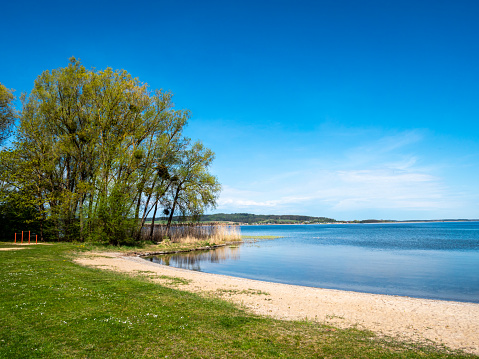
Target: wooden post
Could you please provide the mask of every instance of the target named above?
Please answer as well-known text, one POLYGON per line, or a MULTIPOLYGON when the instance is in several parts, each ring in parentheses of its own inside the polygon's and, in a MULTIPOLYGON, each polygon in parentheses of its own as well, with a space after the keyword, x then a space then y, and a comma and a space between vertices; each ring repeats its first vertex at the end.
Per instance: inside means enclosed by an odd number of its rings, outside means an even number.
POLYGON ((16 237, 17 233, 15 233, 15 239, 14 243, 16 243, 16 241, 17 235, 16 237))
POLYGON ((28 244, 30 244, 30 232, 32 231, 28 231, 29 233, 28 240, 28 244))
POLYGON ((23 244, 23 231, 22 231, 21 244, 23 244))

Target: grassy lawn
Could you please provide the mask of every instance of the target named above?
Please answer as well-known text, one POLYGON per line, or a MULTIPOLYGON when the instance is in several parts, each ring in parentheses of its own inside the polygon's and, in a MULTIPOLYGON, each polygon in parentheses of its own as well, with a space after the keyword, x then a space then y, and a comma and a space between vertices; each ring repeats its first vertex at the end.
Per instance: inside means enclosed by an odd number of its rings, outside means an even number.
MULTIPOLYGON (((281 321, 255 316, 219 299, 206 299, 191 293, 166 288, 152 283, 141 277, 132 277, 107 271, 82 267, 72 262, 76 252, 88 250, 80 244, 33 245, 16 251, 0 251, 0 358, 56 358, 63 357, 86 358, 224 358, 284 357, 289 358, 420 358, 473 357, 379 338, 369 332, 352 329, 342 330, 314 323, 281 321)), ((0 243, 0 248, 14 247, 10 244, 0 243)))

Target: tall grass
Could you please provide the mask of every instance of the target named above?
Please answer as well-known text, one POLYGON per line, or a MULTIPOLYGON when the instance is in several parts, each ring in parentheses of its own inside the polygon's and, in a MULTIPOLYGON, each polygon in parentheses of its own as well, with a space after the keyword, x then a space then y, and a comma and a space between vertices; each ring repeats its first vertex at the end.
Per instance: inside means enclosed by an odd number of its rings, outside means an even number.
MULTIPOLYGON (((222 223, 212 223, 208 224, 194 223, 180 223, 178 224, 172 224, 169 229, 169 232, 167 225, 161 224, 155 224, 154 226, 152 240, 155 242, 160 242, 167 238, 175 243, 191 243, 203 240, 207 240, 216 243, 231 241, 241 241, 241 235, 239 226, 222 223)), ((142 240, 150 240, 149 236, 151 227, 149 225, 142 227, 141 236, 142 240)))

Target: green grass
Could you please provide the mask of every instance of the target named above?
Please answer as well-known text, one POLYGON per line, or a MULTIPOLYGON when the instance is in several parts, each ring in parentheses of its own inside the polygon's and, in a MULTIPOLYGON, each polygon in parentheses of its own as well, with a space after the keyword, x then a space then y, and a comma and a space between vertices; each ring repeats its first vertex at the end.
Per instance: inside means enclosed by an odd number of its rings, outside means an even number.
MULTIPOLYGON (((74 263, 75 252, 87 250, 88 246, 76 244, 57 244, 48 246, 39 245, 16 251, 0 251, 0 358, 238 358, 280 357, 289 358, 424 358, 472 357, 433 348, 401 343, 375 337, 372 333, 355 329, 341 330, 311 322, 292 322, 275 320, 249 314, 240 308, 219 299, 203 297, 179 290, 167 288, 151 282, 142 275, 132 276, 83 267, 74 263)), ((0 242, 0 247, 12 246, 0 242)))

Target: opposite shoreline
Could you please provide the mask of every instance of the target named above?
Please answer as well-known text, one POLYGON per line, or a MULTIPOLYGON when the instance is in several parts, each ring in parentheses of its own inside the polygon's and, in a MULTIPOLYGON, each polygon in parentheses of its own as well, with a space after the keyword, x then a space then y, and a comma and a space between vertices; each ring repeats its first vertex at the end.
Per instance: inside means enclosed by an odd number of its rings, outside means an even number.
POLYGON ((161 284, 207 296, 220 297, 243 306, 256 314, 271 316, 278 319, 297 320, 305 319, 344 328, 355 327, 372 331, 378 334, 415 342, 443 345, 452 349, 459 349, 469 353, 479 354, 479 304, 475 303, 434 300, 307 287, 261 281, 193 271, 165 266, 139 258, 119 253, 86 253, 75 260, 80 264, 137 275, 144 275, 161 284), (181 284, 174 278, 181 279, 181 284))

